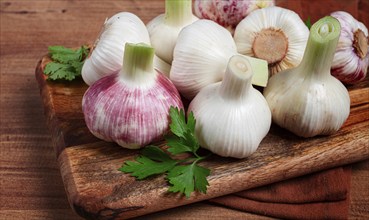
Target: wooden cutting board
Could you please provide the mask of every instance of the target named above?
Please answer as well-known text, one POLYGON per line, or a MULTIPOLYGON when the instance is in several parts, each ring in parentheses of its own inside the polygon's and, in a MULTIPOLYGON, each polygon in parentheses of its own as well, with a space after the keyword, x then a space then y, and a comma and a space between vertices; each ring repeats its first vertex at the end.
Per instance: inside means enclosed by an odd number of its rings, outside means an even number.
POLYGON ((351 110, 349 118, 341 129, 335 135, 310 138, 300 138, 273 124, 270 131, 256 152, 247 159, 235 159, 213 156, 201 163, 211 169, 211 174, 208 178, 209 184, 207 194, 195 193, 188 199, 180 195, 167 192, 168 186, 163 176, 156 176, 139 182, 127 174, 122 173, 117 169, 127 160, 131 160, 138 155, 138 150, 126 150, 113 143, 108 143, 95 138, 88 130, 85 124, 81 107, 82 97, 88 86, 81 80, 70 82, 55 82, 47 81, 42 72, 44 62, 40 61, 36 69, 36 75, 44 105, 44 109, 65 187, 70 204, 77 213, 83 217, 91 219, 113 219, 128 218, 142 215, 224 195, 325 169, 351 163, 369 158, 369 78, 359 84, 348 88, 350 93, 351 101, 351 110))

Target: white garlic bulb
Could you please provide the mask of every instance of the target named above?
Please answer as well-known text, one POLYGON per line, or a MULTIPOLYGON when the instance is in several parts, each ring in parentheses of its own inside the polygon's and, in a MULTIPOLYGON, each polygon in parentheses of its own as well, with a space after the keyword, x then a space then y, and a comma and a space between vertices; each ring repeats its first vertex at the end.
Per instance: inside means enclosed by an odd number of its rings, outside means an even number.
POLYGON ((147 24, 147 28, 149 33, 152 45, 155 49, 155 53, 160 59, 169 64, 171 64, 173 59, 173 52, 179 32, 186 26, 199 19, 192 14, 192 0, 165 0, 165 14, 159 15, 152 20, 147 24))
MULTIPOLYGON (((271 113, 267 103, 262 94, 257 90, 252 87, 251 82, 253 71, 247 57, 240 55, 235 55, 230 58, 223 81, 209 85, 201 90, 192 101, 187 112, 193 112, 196 119, 196 124, 195 133, 201 146, 221 156, 229 157, 242 158, 246 157, 255 152, 263 138, 267 135, 271 124, 271 113)), ((265 69, 267 65, 265 62, 265 69)))
POLYGON ((170 73, 170 78, 176 86, 180 93, 186 98, 191 99, 200 91, 200 89, 212 83, 221 81, 227 65, 229 58, 236 53, 236 47, 231 35, 227 30, 211 20, 199 20, 184 28, 177 38, 177 43, 174 50, 174 57, 170 73))
MULTIPOLYGON (((236 46, 229 31, 215 22, 214 21, 202 19, 197 21, 183 29, 178 36, 177 43, 174 50, 174 57, 170 73, 170 78, 184 97, 190 100, 203 88, 208 85, 222 80, 230 57, 237 54, 236 46)), ((268 79, 268 71, 260 70, 254 74, 252 81, 253 84, 265 87, 268 79)), ((262 68, 265 61, 258 59, 250 59, 254 67, 261 66, 262 68)))
POLYGON ((359 22, 348 13, 342 11, 338 11, 331 14, 334 17, 340 21, 341 27, 341 33, 334 58, 331 71, 334 76, 344 83, 353 84, 360 81, 364 79, 367 73, 369 64, 368 36, 368 30, 363 23, 359 22))
MULTIPOLYGON (((128 12, 120 12, 105 21, 100 34, 94 45, 91 53, 85 61, 81 72, 83 79, 86 84, 91 85, 99 79, 103 77, 114 73, 118 71, 122 68, 122 62, 124 51, 124 47, 125 43, 144 43, 150 46, 150 38, 145 25, 136 15, 128 12)), ((154 68, 166 75, 169 75, 170 65, 163 62, 158 58, 154 58, 154 68)))
POLYGON ((338 21, 332 17, 326 17, 321 19, 312 26, 303 59, 300 65, 294 68, 283 71, 271 77, 266 88, 264 90, 264 95, 269 105, 272 112, 273 121, 280 126, 289 130, 299 136, 306 137, 312 137, 318 135, 328 135, 337 131, 343 124, 349 115, 350 109, 350 98, 347 90, 341 82, 331 75, 330 70, 333 58, 340 33, 340 26, 338 21))
POLYGON ((95 43, 94 47, 90 56, 86 59, 82 69, 82 77, 86 84, 90 85, 99 79, 107 75, 109 75, 121 69, 124 51, 124 45, 126 42, 133 43, 143 43, 150 44, 150 39, 144 23, 134 14, 127 12, 120 12, 108 19, 104 24, 100 35, 95 43))
POLYGON ((162 139, 164 134, 168 131, 169 125, 169 110, 171 106, 180 108, 184 108, 179 94, 177 90, 170 80, 165 76, 154 70, 153 65, 154 49, 144 44, 134 44, 126 43, 125 48, 123 65, 122 69, 115 73, 98 80, 88 88, 83 97, 82 103, 82 107, 86 124, 92 134, 101 139, 111 142, 115 142, 123 147, 131 149, 136 149, 144 146, 154 141, 162 139))
POLYGON ((307 39, 309 34, 309 30, 299 16, 294 12, 290 10, 274 6, 256 10, 252 12, 237 25, 234 36, 238 52, 245 55, 263 59, 268 61, 270 76, 283 70, 297 66, 301 61, 306 44, 307 39))

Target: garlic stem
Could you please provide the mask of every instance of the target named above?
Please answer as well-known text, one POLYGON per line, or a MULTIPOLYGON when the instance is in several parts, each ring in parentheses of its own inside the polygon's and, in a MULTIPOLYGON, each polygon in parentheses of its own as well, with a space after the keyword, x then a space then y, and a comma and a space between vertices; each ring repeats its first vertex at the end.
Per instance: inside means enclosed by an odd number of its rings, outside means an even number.
POLYGON ((340 25, 337 19, 330 16, 328 16, 321 19, 312 26, 310 32, 305 52, 300 67, 302 71, 299 71, 304 74, 306 73, 310 73, 317 77, 322 77, 330 75, 330 70, 335 52, 336 47, 339 39, 340 33, 340 25))
POLYGON ((190 0, 166 0, 165 3, 165 22, 169 25, 178 26, 182 26, 188 23, 188 21, 192 20, 193 16, 192 11, 192 1, 190 0))
POLYGON ((148 45, 143 43, 134 44, 130 43, 126 43, 125 46, 122 71, 121 69, 120 74, 123 78, 131 79, 133 81, 143 81, 147 80, 149 75, 154 75, 154 69, 153 65, 154 55, 154 49, 148 45))
POLYGON ((224 99, 229 100, 242 100, 248 95, 248 91, 251 87, 251 80, 253 73, 249 61, 241 55, 235 55, 230 58, 225 74, 225 75, 220 87, 220 94, 224 99))

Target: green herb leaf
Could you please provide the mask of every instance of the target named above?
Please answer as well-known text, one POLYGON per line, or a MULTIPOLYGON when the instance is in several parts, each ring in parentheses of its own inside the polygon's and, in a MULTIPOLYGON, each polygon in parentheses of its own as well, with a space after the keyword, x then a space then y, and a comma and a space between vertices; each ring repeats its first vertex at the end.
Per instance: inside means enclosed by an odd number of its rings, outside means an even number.
POLYGON ((177 108, 170 107, 170 111, 171 120, 170 127, 171 131, 175 136, 170 135, 166 136, 167 145, 169 146, 168 151, 175 155, 186 152, 190 152, 195 153, 199 149, 199 145, 197 140, 194 134, 196 121, 192 111, 188 115, 187 123, 186 123, 184 111, 177 108))
POLYGON ((168 174, 167 178, 172 185, 169 189, 170 192, 179 192, 185 194, 188 199, 191 193, 195 190, 201 192, 206 193, 207 186, 209 185, 206 178, 211 172, 207 169, 197 165, 198 164, 194 163, 190 165, 183 165, 174 167, 168 174))
POLYGON ((141 152, 141 156, 137 156, 136 161, 126 161, 119 170, 126 173, 129 173, 138 179, 142 179, 155 174, 167 173, 167 179, 171 185, 168 190, 171 192, 178 192, 183 193, 188 198, 193 191, 196 191, 206 193, 208 182, 206 178, 210 173, 209 169, 197 165, 196 163, 206 158, 198 155, 197 152, 200 146, 194 134, 196 121, 192 112, 188 116, 187 123, 186 123, 184 111, 177 108, 171 107, 169 113, 171 118, 170 129, 173 134, 166 135, 165 138, 168 147, 167 151, 174 155, 185 153, 189 153, 194 156, 183 160, 175 160, 168 154, 157 146, 151 145, 144 148, 141 152))
POLYGON ((169 146, 168 151, 173 154, 176 155, 181 153, 190 152, 194 153, 194 155, 199 148, 200 147, 197 140, 191 131, 187 130, 189 131, 184 132, 183 137, 173 136, 166 136, 167 145, 169 146))
POLYGON ((193 112, 191 112, 188 114, 187 123, 187 128, 193 133, 195 132, 195 128, 196 120, 195 120, 193 112))
POLYGON ((50 77, 47 78, 50 78, 52 80, 62 79, 69 80, 73 80, 76 76, 74 72, 75 72, 75 69, 72 67, 71 66, 59 63, 50 62, 45 66, 44 73, 50 77))
POLYGON ((82 65, 83 67, 84 59, 88 56, 89 50, 87 47, 83 46, 76 50, 71 49, 60 46, 49 46, 48 48, 50 57, 53 60, 46 65, 44 70, 44 74, 48 76, 48 79, 55 80, 63 79, 70 81, 81 75, 82 65))
POLYGON ((161 174, 171 170, 176 164, 178 162, 170 158, 168 159, 161 158, 160 161, 155 161, 145 156, 140 156, 136 158, 136 162, 132 161, 126 161, 125 163, 119 170, 126 173, 132 173, 130 174, 140 180, 156 174, 161 174))
POLYGON ((308 17, 308 19, 304 22, 305 24, 308 28, 310 31, 311 26, 312 26, 310 17, 308 17))
POLYGON ((142 149, 141 152, 141 154, 153 160, 160 161, 162 162, 171 160, 171 157, 160 148, 156 146, 152 145, 150 145, 142 149))
POLYGON ((169 146, 168 151, 174 155, 175 155, 187 152, 193 152, 193 151, 192 147, 187 144, 185 139, 177 137, 178 136, 168 136, 164 139, 167 141, 167 145, 169 146))
POLYGON ((184 137, 184 133, 187 129, 187 123, 186 125, 184 110, 182 109, 178 110, 178 109, 176 106, 175 108, 171 106, 170 109, 169 114, 171 118, 170 128, 171 132, 179 137, 184 137))

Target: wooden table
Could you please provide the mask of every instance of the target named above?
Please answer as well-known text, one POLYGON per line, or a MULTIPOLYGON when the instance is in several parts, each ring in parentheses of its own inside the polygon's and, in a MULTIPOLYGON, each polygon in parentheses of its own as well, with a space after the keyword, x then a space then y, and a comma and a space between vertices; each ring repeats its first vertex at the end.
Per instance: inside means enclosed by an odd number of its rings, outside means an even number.
MULTIPOLYGON (((73 47, 94 41, 105 18, 119 11, 127 11, 136 12, 145 23, 156 15, 163 12, 163 1, 155 0, 114 0, 99 1, 47 0, 14 0, 10 1, 0 0, 0 25, 1 33, 0 48, 1 52, 0 61, 1 80, 0 93, 1 97, 0 106, 0 135, 1 139, 0 154, 0 219, 80 219, 70 208, 67 200, 52 144, 43 111, 43 107, 38 87, 34 75, 35 67, 38 61, 47 51, 47 45, 63 45, 69 47, 73 47)), ((192 219, 196 218, 203 219, 215 218, 220 219, 270 219, 265 217, 224 208, 212 205, 206 202, 203 202, 157 213, 150 215, 150 219, 166 219, 171 218, 192 219)), ((369 219, 369 161, 364 161, 353 165, 350 213, 350 219, 369 219)), ((369 1, 352 0, 330 6, 328 12, 338 9, 345 9, 364 20, 369 27, 368 16, 363 13, 369 9, 369 1)), ((328 9, 323 7, 318 12, 311 10, 318 1, 294 1, 278 1, 298 11, 304 9, 303 17, 309 15, 313 18, 328 9)))

